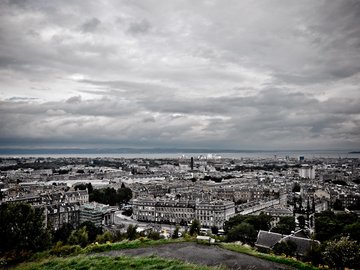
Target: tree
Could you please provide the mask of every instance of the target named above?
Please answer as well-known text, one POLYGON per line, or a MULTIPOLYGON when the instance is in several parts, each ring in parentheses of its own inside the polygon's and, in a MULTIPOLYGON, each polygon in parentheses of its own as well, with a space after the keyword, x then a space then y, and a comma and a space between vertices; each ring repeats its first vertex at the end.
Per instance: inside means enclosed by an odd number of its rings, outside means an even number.
POLYGON ((131 224, 130 224, 127 229, 127 237, 129 240, 133 240, 137 238, 138 234, 137 232, 137 228, 136 224, 135 226, 131 224))
POLYGON ((354 213, 349 213, 341 212, 336 214, 336 219, 341 227, 343 228, 347 225, 354 224, 352 223, 360 222, 360 220, 358 216, 354 213))
POLYGON ((278 255, 284 254, 287 256, 294 256, 296 252, 297 247, 296 243, 290 240, 286 240, 288 241, 281 241, 275 244, 275 245, 273 248, 274 253, 278 255))
POLYGON ((217 235, 219 230, 217 226, 212 226, 211 229, 212 234, 217 235))
POLYGON ((334 210, 344 210, 343 204, 342 204, 341 200, 337 199, 336 199, 333 205, 334 210))
POLYGON ((315 241, 313 241, 311 245, 311 246, 310 250, 307 251, 304 257, 305 261, 310 261, 312 265, 317 266, 321 264, 324 264, 324 262, 322 254, 322 245, 315 241))
POLYGON ((246 217, 244 221, 244 222, 248 223, 254 227, 256 231, 263 230, 268 231, 270 228, 271 227, 270 222, 272 218, 272 217, 263 213, 260 213, 260 215, 249 215, 244 217, 246 217))
POLYGON ((66 244, 67 241, 69 237, 74 229, 72 225, 68 223, 65 223, 57 230, 53 233, 53 243, 60 241, 65 244, 66 244))
POLYGON ((315 227, 316 239, 322 242, 329 240, 339 239, 342 236, 350 236, 350 240, 359 240, 359 231, 356 229, 360 227, 359 226, 360 220, 356 214, 350 213, 340 213, 336 214, 331 211, 324 211, 315 215, 315 227))
POLYGON ((248 223, 244 222, 240 224, 231 229, 226 236, 226 241, 229 242, 240 241, 247 244, 254 245, 255 242, 257 237, 257 233, 253 225, 252 225, 248 223))
POLYGON ((176 227, 173 233, 172 238, 175 239, 179 238, 179 226, 176 226, 176 227))
POLYGON ((224 228, 225 232, 229 232, 232 228, 244 222, 245 222, 252 225, 257 231, 260 230, 264 230, 268 231, 270 228, 270 222, 272 217, 268 215, 262 213, 259 215, 237 215, 231 218, 227 221, 225 223, 224 228))
POLYGON ((92 185, 90 181, 89 183, 86 184, 87 190, 88 188, 88 192, 90 195, 93 191, 94 190, 92 185))
POLYGON ((35 208, 28 204, 7 204, 5 203, 0 205, 0 237, 1 241, 0 248, 0 254, 12 251, 16 252, 27 251, 38 251, 43 250, 49 247, 51 243, 51 236, 48 230, 46 229, 44 221, 43 208, 35 208))
POLYGON ((85 227, 88 234, 88 241, 91 243, 95 241, 97 236, 97 235, 101 235, 103 232, 102 228, 100 227, 96 227, 94 223, 90 221, 86 221, 82 223, 81 223, 79 227, 85 227))
POLYGON ((323 254, 325 262, 329 264, 330 267, 341 270, 347 267, 352 268, 359 269, 360 253, 360 245, 356 241, 352 241, 347 237, 342 237, 337 241, 328 241, 327 245, 323 254))
POLYGON ((73 231, 69 237, 68 239, 68 243, 72 245, 80 245, 81 247, 85 247, 88 243, 88 233, 85 226, 73 231))
POLYGON ((195 218, 192 222, 191 227, 190 225, 189 233, 191 236, 195 234, 199 234, 200 232, 201 225, 199 221, 196 219, 195 218))
POLYGON ((301 188, 300 184, 297 182, 295 182, 292 189, 292 192, 300 192, 301 188))
POLYGON ((104 232, 103 234, 99 235, 97 235, 96 240, 96 242, 102 243, 111 242, 113 238, 113 235, 108 231, 104 232))
POLYGON ((321 242, 332 239, 332 238, 337 236, 338 235, 340 231, 340 227, 338 223, 337 222, 336 215, 331 211, 323 211, 323 212, 315 214, 315 231, 316 239, 321 241, 321 242))
POLYGON ((100 203, 112 205, 125 204, 129 202, 129 201, 132 197, 132 193, 131 189, 124 186, 117 190, 113 188, 96 189, 94 190, 93 191, 92 186, 88 186, 89 194, 89 201, 95 201, 100 203))
POLYGON ((80 183, 82 184, 78 184, 74 186, 74 188, 76 191, 79 190, 86 190, 86 184, 80 183))
POLYGON ((104 204, 115 205, 118 203, 117 194, 116 190, 113 188, 108 188, 110 187, 106 188, 105 187, 104 194, 104 204))
POLYGON ((354 223, 346 225, 344 229, 345 234, 347 234, 351 240, 354 240, 360 243, 360 221, 354 223))
POLYGON ((154 240, 159 240, 161 238, 160 233, 154 230, 151 230, 149 234, 148 233, 148 238, 154 240))
POLYGON ((117 202, 120 204, 127 204, 130 200, 132 197, 132 192, 130 188, 126 188, 125 185, 124 186, 117 190, 117 202))
POLYGON ((295 230, 295 222, 294 217, 280 217, 280 219, 278 223, 275 228, 272 229, 272 231, 278 233, 287 235, 291 234, 291 232, 295 230))
POLYGON ((89 194, 89 200, 90 202, 94 201, 100 203, 104 203, 104 197, 103 192, 99 189, 94 189, 92 193, 89 194))

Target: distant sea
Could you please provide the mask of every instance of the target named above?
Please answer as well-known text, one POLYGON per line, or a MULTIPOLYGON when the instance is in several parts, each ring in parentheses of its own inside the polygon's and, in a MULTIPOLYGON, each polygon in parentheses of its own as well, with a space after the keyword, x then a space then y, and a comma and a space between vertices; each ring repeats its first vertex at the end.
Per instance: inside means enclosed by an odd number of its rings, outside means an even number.
POLYGON ((14 149, 4 148, 0 150, 0 157, 51 157, 56 158, 63 157, 102 158, 106 157, 113 158, 146 158, 155 159, 164 158, 195 157, 202 155, 206 156, 210 155, 215 156, 220 156, 223 158, 232 158, 236 159, 247 158, 284 158, 288 156, 291 158, 298 158, 299 156, 303 156, 307 159, 320 158, 360 158, 360 151, 340 150, 290 150, 284 151, 244 150, 214 149, 162 149, 158 148, 146 149, 124 148, 112 149, 75 149, 71 148, 67 149, 14 149))

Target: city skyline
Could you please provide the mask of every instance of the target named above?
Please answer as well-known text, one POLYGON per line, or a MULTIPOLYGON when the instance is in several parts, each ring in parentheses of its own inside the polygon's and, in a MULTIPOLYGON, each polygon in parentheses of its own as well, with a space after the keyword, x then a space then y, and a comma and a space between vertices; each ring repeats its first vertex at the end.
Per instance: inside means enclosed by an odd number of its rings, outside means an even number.
POLYGON ((230 1, 226 5, 221 1, 44 1, 8 1, 0 2, 0 148, 187 148, 265 150, 338 149, 360 150, 360 1, 230 1))

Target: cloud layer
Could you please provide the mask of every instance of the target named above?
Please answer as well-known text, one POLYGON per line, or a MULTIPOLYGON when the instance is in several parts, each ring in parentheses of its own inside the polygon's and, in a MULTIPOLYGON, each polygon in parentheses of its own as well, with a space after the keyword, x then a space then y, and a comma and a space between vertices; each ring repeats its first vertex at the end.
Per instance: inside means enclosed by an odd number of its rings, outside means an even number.
POLYGON ((192 147, 246 149, 352 149, 360 147, 360 3, 356 1, 235 1, 152 1, 9 1, 0 2, 0 147, 65 147, 69 146, 94 147, 192 147))

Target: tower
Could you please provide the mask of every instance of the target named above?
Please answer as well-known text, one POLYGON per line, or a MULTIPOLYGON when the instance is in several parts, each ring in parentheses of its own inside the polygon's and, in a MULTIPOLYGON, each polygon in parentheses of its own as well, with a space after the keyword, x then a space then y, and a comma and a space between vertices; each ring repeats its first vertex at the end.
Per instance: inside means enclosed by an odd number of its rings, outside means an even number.
POLYGON ((310 198, 309 196, 307 197, 306 206, 303 207, 303 203, 302 198, 300 194, 296 194, 293 200, 294 204, 293 213, 295 220, 296 226, 296 230, 302 229, 308 231, 310 234, 314 232, 315 222, 315 203, 314 198, 312 198, 312 202, 310 204, 310 198))

